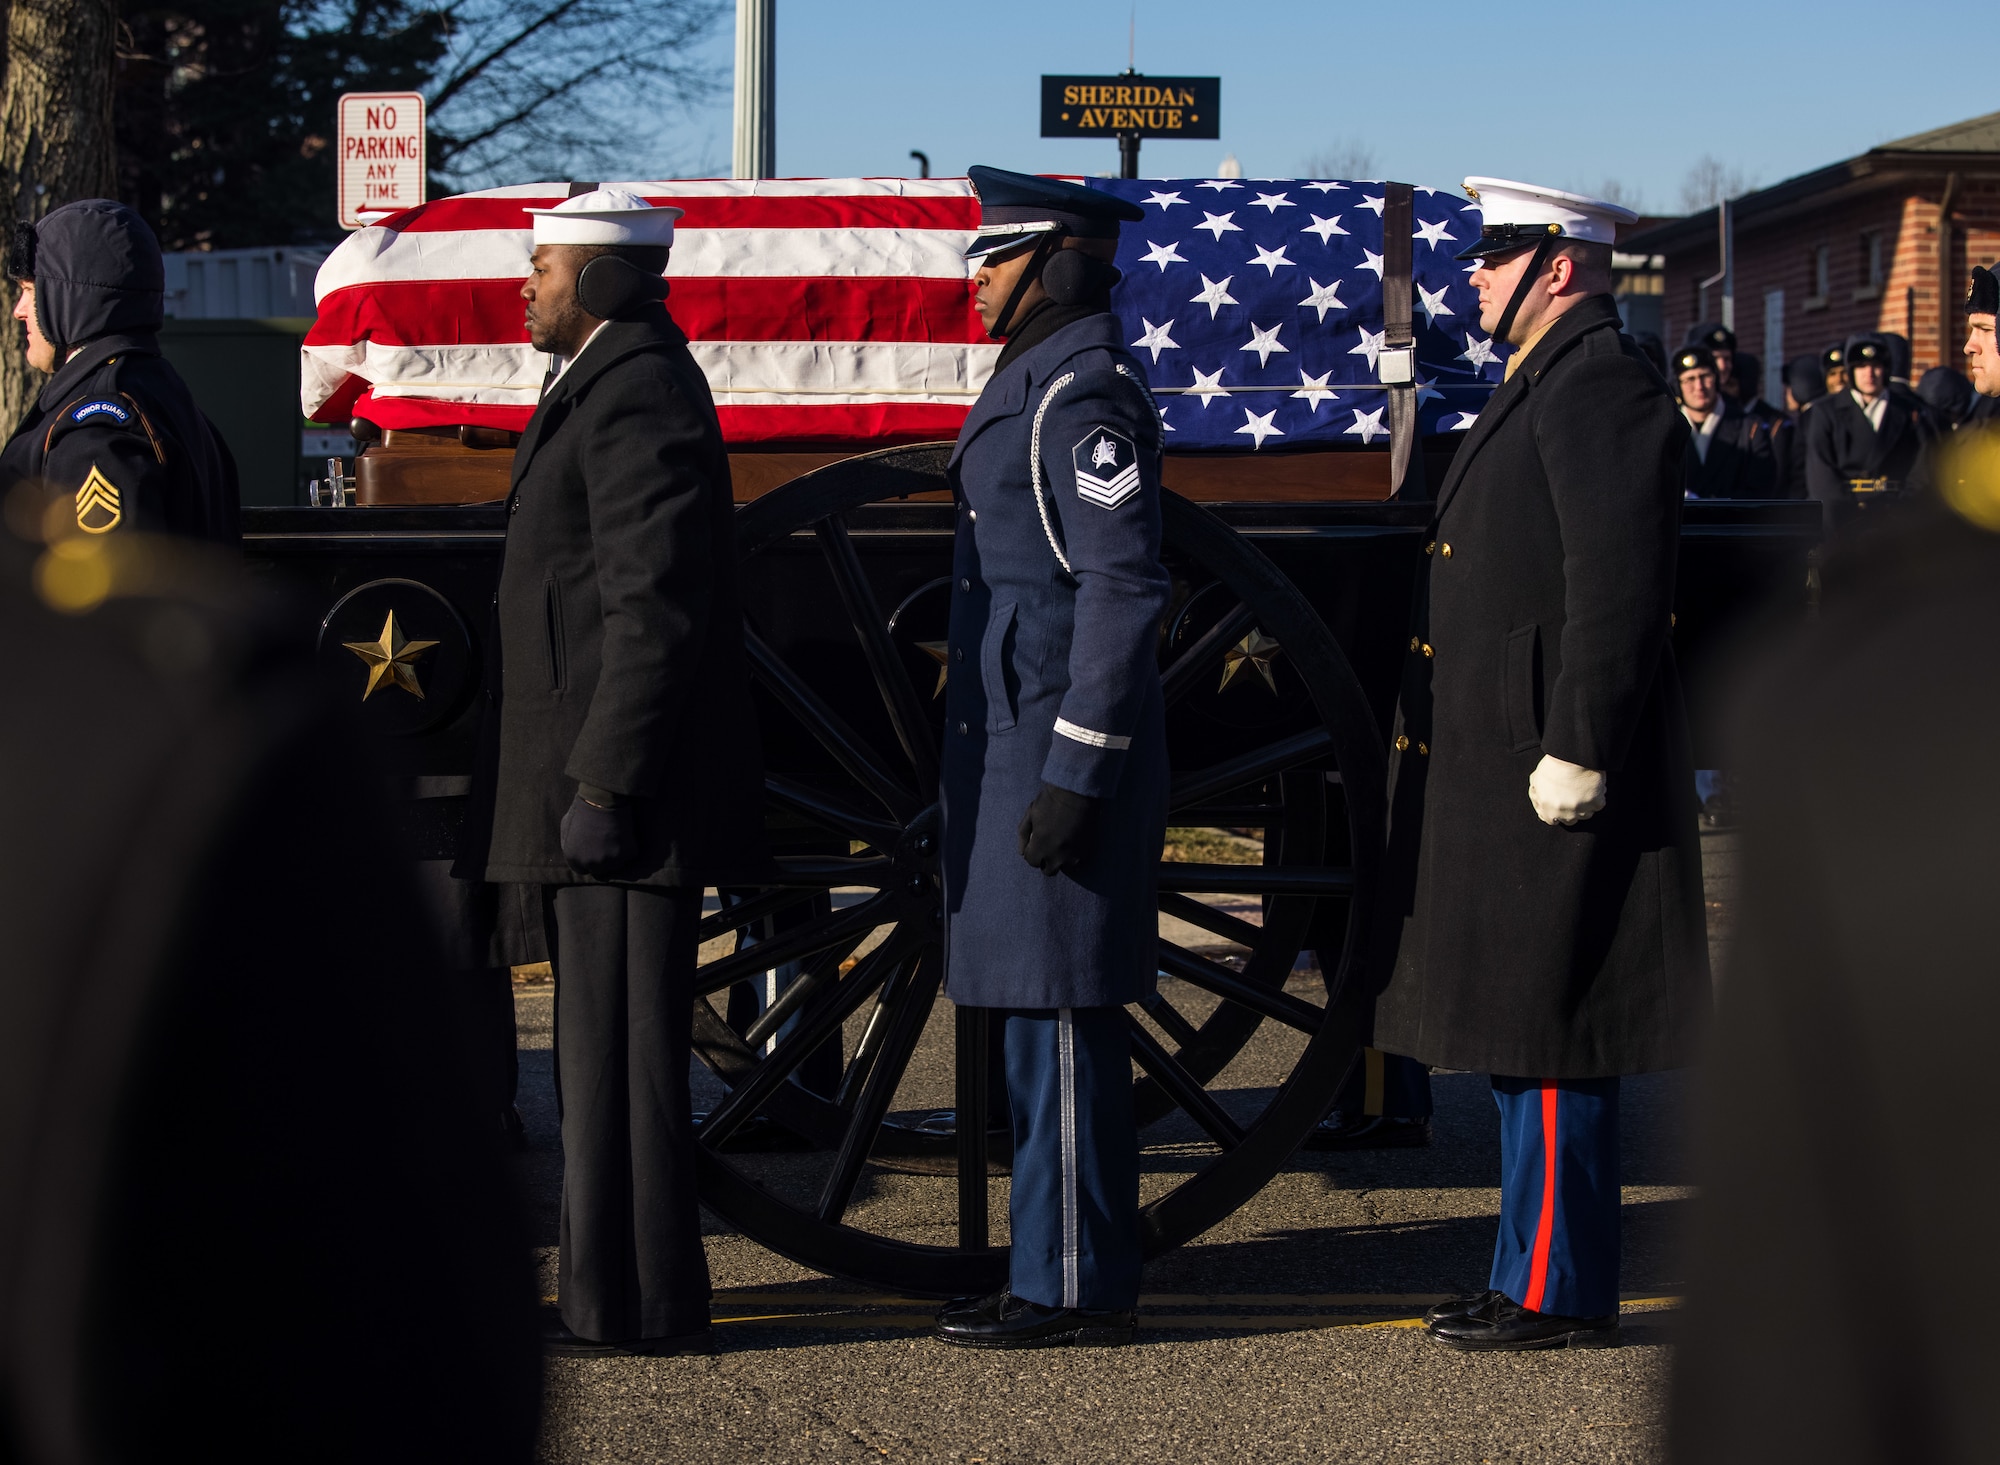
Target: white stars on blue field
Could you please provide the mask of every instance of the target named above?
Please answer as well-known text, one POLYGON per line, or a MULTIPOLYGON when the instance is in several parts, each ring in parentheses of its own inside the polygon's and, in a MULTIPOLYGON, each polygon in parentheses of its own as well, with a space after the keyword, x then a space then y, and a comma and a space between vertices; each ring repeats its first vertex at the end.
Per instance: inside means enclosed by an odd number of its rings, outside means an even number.
MULTIPOLYGON (((1177 448, 1278 451, 1311 444, 1386 445, 1388 396, 1375 374, 1385 340, 1382 299, 1384 187, 1378 182, 1264 179, 1102 180, 1090 184, 1142 205, 1147 218, 1124 228, 1116 259, 1123 276, 1112 297, 1124 337, 1159 396, 1177 448)), ((1478 301, 1455 251, 1480 230, 1477 207, 1447 192, 1417 191, 1412 238, 1419 416, 1425 432, 1465 431, 1499 379, 1504 356, 1478 329, 1478 301)))

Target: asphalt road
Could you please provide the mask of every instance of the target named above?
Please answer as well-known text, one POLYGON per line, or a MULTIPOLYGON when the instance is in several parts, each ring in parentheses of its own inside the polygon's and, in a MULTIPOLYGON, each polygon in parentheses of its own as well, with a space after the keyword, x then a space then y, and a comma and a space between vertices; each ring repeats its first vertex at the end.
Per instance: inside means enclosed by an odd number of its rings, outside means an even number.
MULTIPOLYGON (((856 1461, 1048 1462, 1192 1461, 1605 1462, 1662 1459, 1661 1416, 1678 1287, 1677 1222, 1688 1193, 1679 1143, 1685 1076, 1653 1075, 1623 1085, 1626 1341, 1616 1350, 1477 1357, 1433 1345, 1410 1322, 1433 1297, 1484 1286, 1498 1205, 1498 1122, 1483 1075, 1437 1075, 1436 1142, 1427 1150, 1332 1156, 1301 1153, 1253 1201, 1210 1232, 1147 1268, 1140 1342, 1126 1349, 983 1354, 941 1346, 923 1334, 930 1304, 817 1276, 706 1217, 718 1320, 714 1357, 549 1361, 543 1451, 549 1461, 856 1461)), ((550 989, 517 986, 524 1112, 532 1148, 520 1161, 551 1295, 560 1159, 550 1084, 550 989)), ((943 1227, 950 1214, 949 1180, 871 1173, 856 1204, 874 1223, 899 1221, 913 1238, 943 1227)), ((1705 836, 1713 947, 1726 937, 1735 840, 1705 836)), ((1260 1038, 1226 1076, 1248 1103, 1287 1063, 1283 1037, 1260 1038)), ((1147 1134, 1148 1189, 1167 1184, 1186 1163, 1190 1137, 1170 1119, 1147 1134)))

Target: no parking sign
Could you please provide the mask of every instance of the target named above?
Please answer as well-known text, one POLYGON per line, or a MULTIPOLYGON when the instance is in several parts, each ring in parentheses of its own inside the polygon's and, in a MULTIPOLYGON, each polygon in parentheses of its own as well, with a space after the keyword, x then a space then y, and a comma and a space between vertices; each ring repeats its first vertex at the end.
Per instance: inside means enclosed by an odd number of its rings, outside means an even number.
POLYGON ((425 103, 421 95, 413 92, 344 94, 338 100, 338 209, 340 226, 351 231, 365 226, 362 214, 394 212, 424 203, 426 195, 425 139, 425 103))

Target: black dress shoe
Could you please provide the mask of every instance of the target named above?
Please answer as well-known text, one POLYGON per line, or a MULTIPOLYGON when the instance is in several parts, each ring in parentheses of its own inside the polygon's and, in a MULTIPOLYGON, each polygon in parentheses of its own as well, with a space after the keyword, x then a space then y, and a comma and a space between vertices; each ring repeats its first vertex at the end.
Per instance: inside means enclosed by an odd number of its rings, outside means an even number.
POLYGON ((1132 1312, 1049 1307, 1019 1298, 1004 1289, 985 1298, 960 1300, 941 1308, 934 1331, 936 1338, 960 1346, 994 1349, 1014 1349, 1062 1346, 1120 1346, 1133 1341, 1136 1320, 1132 1312))
POLYGON ((716 1352, 713 1331, 707 1328, 688 1333, 661 1337, 618 1340, 594 1340, 580 1337, 559 1321, 545 1325, 542 1331, 543 1352, 549 1356, 582 1357, 674 1356, 716 1352))
POLYGON ((1327 1116, 1305 1139, 1303 1148, 1336 1151, 1425 1147, 1431 1143, 1432 1122, 1429 1117, 1396 1117, 1349 1114, 1336 1110, 1327 1116))
POLYGON ((1466 1351, 1519 1351, 1535 1349, 1616 1347, 1620 1340, 1618 1314, 1592 1318, 1567 1317, 1531 1311, 1496 1292, 1487 1302, 1465 1313, 1443 1317, 1428 1325, 1428 1335, 1447 1346, 1466 1351))
POLYGON ((1498 1290, 1488 1290, 1480 1293, 1464 1295, 1433 1306, 1424 1313, 1423 1320, 1426 1325, 1434 1325, 1446 1319, 1462 1317, 1493 1304, 1504 1296, 1498 1290))

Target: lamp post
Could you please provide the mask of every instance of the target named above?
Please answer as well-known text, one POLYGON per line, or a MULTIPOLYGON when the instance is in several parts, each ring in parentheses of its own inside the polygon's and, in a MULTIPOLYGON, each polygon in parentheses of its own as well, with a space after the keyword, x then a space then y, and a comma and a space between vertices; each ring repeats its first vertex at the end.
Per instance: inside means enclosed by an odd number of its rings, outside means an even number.
POLYGON ((775 0, 737 0, 733 150, 733 176, 740 179, 767 179, 775 174, 775 0))

